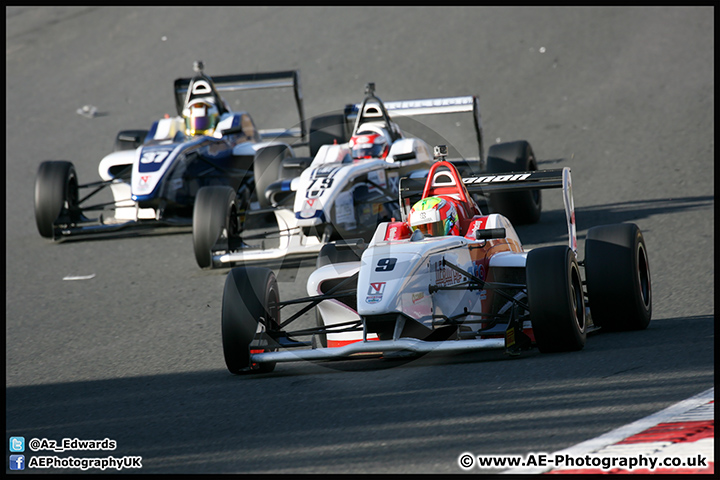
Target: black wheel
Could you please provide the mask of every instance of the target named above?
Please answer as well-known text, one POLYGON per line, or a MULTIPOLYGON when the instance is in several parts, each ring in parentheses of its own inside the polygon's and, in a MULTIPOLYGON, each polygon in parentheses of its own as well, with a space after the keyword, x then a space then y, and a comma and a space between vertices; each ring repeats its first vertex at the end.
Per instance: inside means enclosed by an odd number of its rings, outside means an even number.
POLYGON ((270 351, 272 347, 260 345, 252 345, 260 323, 273 330, 279 328, 280 319, 279 302, 279 291, 275 275, 270 269, 259 267, 239 267, 231 270, 228 274, 225 284, 222 303, 222 337, 224 357, 228 370, 235 375, 247 372, 264 373, 272 371, 276 363, 251 364, 250 357, 251 351, 270 351))
POLYGON ((224 230, 228 238, 238 235, 242 227, 238 220, 236 200, 236 192, 229 186, 207 186, 199 189, 196 196, 193 211, 193 221, 192 225, 193 239, 193 245, 196 261, 201 268, 207 268, 212 267, 212 248, 217 242, 224 230))
POLYGON ((272 145, 262 149, 256 154, 253 165, 255 188, 258 201, 262 208, 272 207, 265 196, 266 189, 273 183, 281 178, 283 160, 293 155, 287 145, 272 145))
MULTIPOLYGON (((541 194, 540 189, 516 192, 498 193, 489 195, 489 202, 491 210, 495 213, 499 213, 505 216, 515 225, 537 223, 541 214, 541 194)), ((532 148, 527 141, 517 141, 493 145, 489 148, 487 162, 487 174, 493 174, 526 171, 536 171, 538 167, 532 148)))
POLYGON ((126 131, 121 131, 117 134, 114 147, 114 151, 134 150, 144 143, 145 139, 148 134, 148 130, 124 130, 126 131))
POLYGON ((76 173, 73 164, 67 161, 46 161, 41 163, 35 180, 34 205, 35 217, 38 230, 41 236, 53 239, 54 223, 62 215, 66 215, 71 219, 79 215, 78 182, 76 173))
POLYGON ((346 143, 349 139, 349 135, 346 120, 344 114, 331 114, 322 116, 314 117, 311 121, 309 133, 309 141, 310 155, 314 158, 321 146, 335 143, 339 144, 346 143))
POLYGON ((583 348, 586 338, 585 310, 584 297, 578 263, 572 250, 565 246, 555 246, 532 249, 528 252, 526 267, 528 303, 533 331, 538 349, 543 353, 550 352, 575 351, 583 348))
POLYGON ((646 247, 642 233, 636 224, 619 224, 594 227, 588 230, 585 246, 585 271, 590 309, 594 323, 606 329, 616 331, 645 329, 650 324, 652 309, 652 293, 650 272, 646 247))

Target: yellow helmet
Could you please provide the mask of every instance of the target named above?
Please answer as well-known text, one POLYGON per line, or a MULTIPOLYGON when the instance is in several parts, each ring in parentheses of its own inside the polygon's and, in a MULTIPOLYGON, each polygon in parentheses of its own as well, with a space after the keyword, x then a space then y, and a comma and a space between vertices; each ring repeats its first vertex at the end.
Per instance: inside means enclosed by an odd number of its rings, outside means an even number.
POLYGON ((197 99, 188 104, 183 111, 186 131, 187 136, 206 135, 212 135, 219 120, 219 110, 213 101, 209 99, 197 99))

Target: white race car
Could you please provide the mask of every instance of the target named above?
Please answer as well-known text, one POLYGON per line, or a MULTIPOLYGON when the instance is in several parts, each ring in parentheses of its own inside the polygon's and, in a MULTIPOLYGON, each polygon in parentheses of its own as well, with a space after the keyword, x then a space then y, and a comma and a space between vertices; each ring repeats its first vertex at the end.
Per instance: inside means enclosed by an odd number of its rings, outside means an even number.
MULTIPOLYGON (((269 184, 265 192, 259 192, 260 206, 274 213, 278 228, 277 248, 251 247, 244 240, 251 238, 243 230, 245 213, 252 210, 226 187, 206 187, 199 192, 195 208, 194 235, 196 258, 201 268, 231 266, 238 263, 278 260, 291 256, 316 256, 323 246, 332 241, 371 240, 377 225, 401 216, 397 200, 399 179, 404 177, 424 179, 433 161, 432 150, 422 139, 405 136, 392 117, 455 113, 472 113, 479 157, 451 160, 464 174, 537 170, 537 164, 530 145, 523 141, 493 145, 484 159, 478 99, 474 96, 399 101, 383 103, 375 94, 374 84, 367 84, 364 102, 346 106, 343 114, 313 118, 310 128, 310 136, 319 146, 311 164, 298 177, 290 178, 282 173, 286 165, 296 163, 295 159, 279 159, 263 173, 263 178, 283 178, 269 184)), ((539 190, 518 193, 500 193, 489 198, 493 208, 521 222, 534 222, 538 220, 541 208, 539 190)))
MULTIPOLYGON (((433 165, 421 192, 421 199, 402 220, 380 223, 367 249, 329 244, 321 254, 326 263, 310 275, 307 284, 308 298, 282 301, 273 271, 260 267, 239 267, 231 270, 225 283, 222 307, 222 341, 227 368, 233 373, 271 371, 278 361, 345 359, 356 354, 458 352, 485 349, 503 349, 512 356, 535 346, 542 352, 572 351, 584 348, 587 333, 600 327, 612 330, 646 329, 651 319, 652 291, 647 251, 643 235, 634 223, 591 227, 586 238, 584 262, 578 261, 574 211, 569 168, 498 175, 461 176, 453 164, 442 159, 433 165), (472 199, 471 192, 511 192, 548 188, 562 188, 568 228, 568 244, 525 250, 509 219, 500 214, 483 214, 472 199), (316 307, 322 320, 317 327, 292 330, 288 325, 316 307), (281 308, 305 302, 306 306, 288 319, 281 319, 281 308)), ((416 188, 401 186, 403 197, 416 188)))

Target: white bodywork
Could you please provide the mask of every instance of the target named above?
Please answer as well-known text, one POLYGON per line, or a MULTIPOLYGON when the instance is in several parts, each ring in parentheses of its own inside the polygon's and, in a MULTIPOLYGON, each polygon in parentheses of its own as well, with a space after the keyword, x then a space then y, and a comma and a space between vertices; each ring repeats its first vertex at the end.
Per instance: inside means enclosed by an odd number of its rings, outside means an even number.
MULTIPOLYGON (((471 258, 470 249, 476 246, 485 245, 485 241, 456 236, 428 237, 417 240, 384 241, 389 222, 379 226, 373 239, 363 254, 360 262, 351 262, 327 265, 318 269, 310 275, 307 285, 308 294, 312 296, 321 294, 322 281, 348 277, 359 272, 357 292, 357 311, 336 300, 325 300, 317 305, 326 326, 352 321, 359 321, 361 316, 386 314, 396 312, 405 314, 432 329, 432 315, 453 316, 464 311, 485 311, 485 291, 458 290, 429 294, 428 285, 448 286, 461 283, 469 279, 441 265, 443 258, 467 271, 473 272, 475 262, 471 258), (385 259, 394 259, 391 269, 387 269, 389 262, 385 259)), ((506 238, 501 241, 514 244, 516 251, 499 252, 490 257, 489 267, 525 267, 526 252, 522 252, 522 244, 510 222, 503 215, 492 214, 485 216, 485 229, 506 228, 506 238)), ((340 334, 328 333, 328 346, 363 340, 362 334, 357 332, 344 332, 340 334)), ((500 239, 489 242, 500 243, 500 239)))
MULTIPOLYGON (((487 278, 489 272, 479 269, 479 259, 486 258, 488 270, 495 267, 525 268, 527 257, 517 234, 508 219, 498 213, 474 218, 465 236, 424 237, 415 235, 408 239, 385 241, 390 223, 380 223, 368 247, 362 254, 361 261, 326 265, 313 272, 307 281, 307 291, 310 296, 322 295, 322 282, 347 278, 357 273, 356 310, 336 300, 322 300, 317 306, 326 327, 374 316, 400 313, 432 328, 433 317, 441 316, 450 317, 467 312, 489 312, 485 290, 467 289, 432 291, 432 287, 460 285, 470 279, 447 266, 444 260, 481 279, 487 278), (505 228, 505 237, 496 239, 477 239, 474 228, 494 229, 505 228), (491 252, 497 246, 501 251, 491 252)), ((258 362, 278 362, 342 358, 358 353, 383 353, 397 351, 427 352, 436 351, 454 352, 505 347, 505 339, 496 337, 438 342, 432 342, 400 337, 403 325, 402 317, 398 315, 392 340, 375 340, 364 327, 363 332, 327 333, 328 348, 315 348, 308 350, 281 351, 252 354, 251 359, 258 362)), ((574 214, 571 188, 570 171, 567 167, 562 169, 561 186, 564 198, 570 248, 576 245, 574 214)), ((475 323, 467 325, 476 330, 480 326, 475 323)))
POLYGON ((347 227, 354 225, 355 219, 352 192, 347 190, 360 177, 365 175, 382 188, 390 187, 396 192, 401 173, 428 166, 432 160, 431 148, 424 142, 416 138, 401 138, 393 143, 386 159, 351 160, 348 144, 321 146, 309 167, 299 176, 292 180, 290 189, 295 192, 294 212, 287 209, 276 209, 274 213, 280 230, 280 247, 269 249, 248 249, 231 252, 213 253, 213 263, 220 264, 276 260, 295 255, 311 255, 319 252, 325 243, 313 235, 305 235, 301 228, 316 226, 328 220, 332 206, 336 209, 336 221, 347 227), (414 152, 415 158, 402 160, 397 158, 414 152))
POLYGON ((114 177, 110 172, 112 167, 117 167, 130 165, 134 164, 137 157, 138 157, 140 148, 132 150, 114 152, 104 157, 101 161, 98 168, 100 177, 105 181, 112 181, 111 190, 116 207, 114 218, 104 220, 110 223, 122 222, 144 218, 155 218, 155 214, 154 209, 139 209, 136 203, 131 198, 131 188, 130 184, 114 177))
POLYGON ((413 177, 422 175, 433 161, 432 149, 424 142, 416 138, 405 138, 397 125, 389 119, 389 115, 383 115, 383 109, 393 116, 408 116, 461 113, 471 113, 478 143, 477 169, 482 170, 485 164, 483 151, 478 97, 468 96, 397 101, 384 103, 374 97, 374 86, 370 89, 371 101, 366 100, 361 104, 347 105, 345 110, 346 120, 355 120, 356 124, 352 132, 360 132, 364 126, 384 129, 393 141, 386 159, 351 160, 348 144, 321 146, 309 167, 298 177, 289 182, 289 190, 295 192, 293 219, 284 213, 276 212, 281 236, 281 247, 269 250, 242 249, 230 252, 213 252, 212 265, 219 265, 240 262, 251 262, 277 260, 294 255, 311 255, 319 252, 324 244, 315 235, 307 236, 303 233, 304 228, 322 236, 323 225, 341 225, 351 235, 355 228, 354 197, 349 189, 358 177, 368 175, 368 180, 377 184, 380 188, 397 191, 398 181, 403 176, 413 177), (333 207, 336 215, 331 218, 333 207))
POLYGON ((354 222, 352 195, 346 189, 356 178, 367 174, 369 179, 383 188, 391 187, 396 192, 401 170, 426 167, 433 160, 429 146, 421 140, 414 138, 403 138, 393 143, 386 159, 351 160, 348 144, 322 146, 311 164, 294 183, 296 193, 294 207, 299 227, 310 227, 323 223, 322 213, 326 222, 330 218, 332 205, 337 209, 337 223, 354 222), (415 158, 407 160, 396 160, 397 156, 415 152, 415 158))
MULTIPOLYGON (((151 191, 155 188, 171 162, 167 162, 156 172, 140 176, 138 166, 141 161, 140 155, 143 145, 134 150, 127 150, 110 153, 101 160, 98 167, 98 171, 101 178, 106 181, 113 181, 111 188, 116 208, 114 218, 104 218, 105 223, 119 223, 144 219, 152 219, 156 218, 155 208, 138 208, 136 202, 132 200, 132 193, 151 191), (132 165, 133 170, 131 184, 115 178, 110 169, 115 167, 128 166, 132 165)), ((172 144, 176 135, 184 133, 184 121, 182 117, 176 116, 158 120, 152 140, 169 153, 168 146, 172 144)), ((232 120, 232 114, 225 119, 230 126, 232 120)))

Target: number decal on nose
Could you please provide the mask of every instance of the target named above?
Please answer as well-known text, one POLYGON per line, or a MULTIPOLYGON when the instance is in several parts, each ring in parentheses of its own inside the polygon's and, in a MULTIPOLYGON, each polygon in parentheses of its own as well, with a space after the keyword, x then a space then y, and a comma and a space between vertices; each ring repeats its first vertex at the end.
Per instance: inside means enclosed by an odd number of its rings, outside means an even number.
POLYGON ((383 258, 378 261, 375 271, 380 272, 387 271, 391 271, 394 269, 397 259, 395 258, 383 258))

